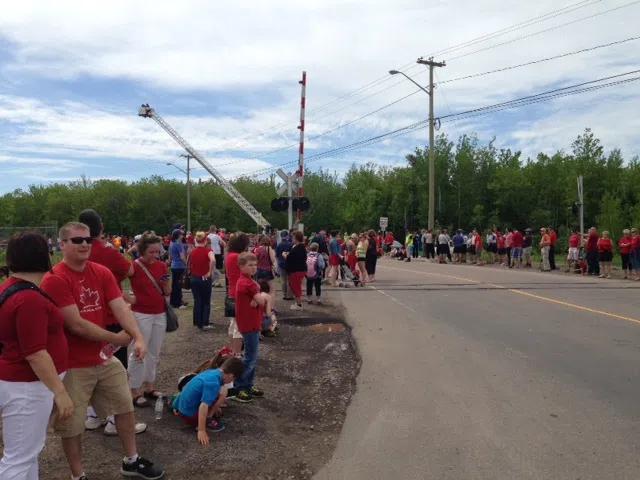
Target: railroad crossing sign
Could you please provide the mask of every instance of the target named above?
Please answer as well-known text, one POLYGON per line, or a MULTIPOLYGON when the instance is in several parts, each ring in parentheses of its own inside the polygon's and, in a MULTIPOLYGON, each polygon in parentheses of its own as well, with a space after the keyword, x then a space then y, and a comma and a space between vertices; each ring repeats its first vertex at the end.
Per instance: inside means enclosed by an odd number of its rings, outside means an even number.
POLYGON ((387 227, 388 227, 388 217, 380 217, 380 229, 386 231, 387 227))

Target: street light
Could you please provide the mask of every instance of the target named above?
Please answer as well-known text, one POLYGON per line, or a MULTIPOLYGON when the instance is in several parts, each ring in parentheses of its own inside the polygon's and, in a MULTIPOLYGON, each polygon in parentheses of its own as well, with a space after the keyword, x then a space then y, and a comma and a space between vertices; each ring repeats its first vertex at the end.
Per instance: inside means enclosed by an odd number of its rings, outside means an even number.
POLYGON ((434 113, 433 92, 434 88, 433 77, 433 71, 434 67, 444 66, 444 63, 437 63, 430 59, 427 61, 420 59, 416 62, 430 66, 430 81, 428 90, 424 88, 403 72, 396 70, 390 70, 388 74, 395 75, 400 74, 417 86, 429 96, 429 175, 429 193, 428 228, 433 231, 435 220, 435 165, 434 130, 434 113))
POLYGON ((187 178, 187 185, 186 183, 187 191, 187 231, 191 233, 191 212, 190 189, 190 159, 193 158, 191 155, 185 155, 183 154, 179 156, 187 159, 187 169, 186 171, 177 165, 171 162, 167 162, 167 165, 172 166, 186 174, 187 178))

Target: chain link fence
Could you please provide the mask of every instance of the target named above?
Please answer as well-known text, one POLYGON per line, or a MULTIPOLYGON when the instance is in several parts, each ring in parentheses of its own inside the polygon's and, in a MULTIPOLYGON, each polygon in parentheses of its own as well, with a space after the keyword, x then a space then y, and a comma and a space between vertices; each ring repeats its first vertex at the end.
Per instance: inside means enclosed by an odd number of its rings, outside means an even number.
POLYGON ((57 222, 46 226, 8 226, 0 227, 0 251, 4 251, 8 241, 14 233, 25 231, 35 231, 40 233, 48 239, 51 239, 50 245, 54 248, 57 246, 58 226, 57 222))

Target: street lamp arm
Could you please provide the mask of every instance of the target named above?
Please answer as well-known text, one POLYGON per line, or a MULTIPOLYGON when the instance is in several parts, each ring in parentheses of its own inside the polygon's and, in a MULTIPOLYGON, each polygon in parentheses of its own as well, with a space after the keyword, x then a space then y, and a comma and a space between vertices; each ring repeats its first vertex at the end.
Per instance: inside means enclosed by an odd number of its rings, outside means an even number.
POLYGON ((395 70, 392 70, 388 72, 392 75, 400 74, 402 75, 422 90, 428 95, 430 95, 430 92, 412 79, 412 78, 408 76, 403 72, 395 70))

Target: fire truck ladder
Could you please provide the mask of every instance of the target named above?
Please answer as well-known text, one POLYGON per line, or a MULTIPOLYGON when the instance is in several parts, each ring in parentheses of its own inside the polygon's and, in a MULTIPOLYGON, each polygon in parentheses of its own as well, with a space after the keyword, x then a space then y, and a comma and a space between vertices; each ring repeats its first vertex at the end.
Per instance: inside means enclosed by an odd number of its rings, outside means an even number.
POLYGON ((144 104, 140 107, 138 115, 145 118, 151 118, 161 127, 179 144, 191 155, 216 179, 219 184, 231 197, 256 223, 261 229, 270 225, 259 211, 248 202, 237 190, 233 185, 229 182, 193 147, 182 137, 161 117, 148 104, 144 104))

